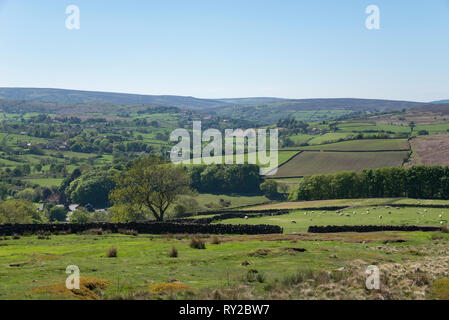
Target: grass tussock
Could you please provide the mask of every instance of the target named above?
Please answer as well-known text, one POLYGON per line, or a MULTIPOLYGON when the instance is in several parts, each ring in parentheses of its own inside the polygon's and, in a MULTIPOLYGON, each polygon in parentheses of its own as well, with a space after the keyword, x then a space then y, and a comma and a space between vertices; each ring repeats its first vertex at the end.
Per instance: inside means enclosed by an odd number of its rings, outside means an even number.
POLYGON ((264 283, 266 279, 264 274, 259 272, 258 270, 252 269, 247 272, 245 280, 250 283, 254 282, 263 283, 264 283))
POLYGON ((216 236, 214 236, 211 241, 212 244, 219 245, 221 242, 221 240, 216 236))
POLYGON ((163 283, 152 285, 149 288, 150 292, 153 294, 159 295, 164 294, 169 294, 180 293, 178 292, 185 291, 193 289, 192 288, 184 284, 176 282, 172 283, 163 283))
POLYGON ((125 235, 136 236, 138 236, 138 232, 136 230, 124 229, 120 229, 119 228, 118 233, 125 235))
POLYGON ((40 240, 49 240, 51 239, 50 234, 49 232, 41 232, 43 233, 39 233, 37 236, 37 239, 40 240))
POLYGON ((249 253, 248 255, 251 257, 263 257, 268 255, 272 253, 272 250, 268 249, 258 249, 254 251, 249 253))
POLYGON ((117 248, 113 247, 112 247, 110 248, 109 248, 106 254, 107 257, 110 258, 116 258, 117 256, 117 252, 118 252, 117 248))
POLYGON ((92 300, 97 300, 102 298, 102 290, 105 290, 111 283, 110 281, 96 278, 81 277, 80 280, 80 288, 78 291, 77 289, 71 290, 67 289, 65 282, 41 287, 32 290, 31 294, 43 294, 58 299, 69 299, 92 300))
POLYGON ((413 285, 420 287, 427 286, 425 285, 430 285, 431 281, 428 275, 424 272, 420 270, 415 270, 417 271, 408 274, 407 277, 411 280, 413 281, 413 285))
POLYGON ((196 249, 206 249, 205 243, 203 240, 193 237, 190 242, 190 247, 196 249))
POLYGON ((177 248, 173 246, 170 251, 168 255, 169 257, 173 258, 177 258, 178 256, 178 252, 177 248))

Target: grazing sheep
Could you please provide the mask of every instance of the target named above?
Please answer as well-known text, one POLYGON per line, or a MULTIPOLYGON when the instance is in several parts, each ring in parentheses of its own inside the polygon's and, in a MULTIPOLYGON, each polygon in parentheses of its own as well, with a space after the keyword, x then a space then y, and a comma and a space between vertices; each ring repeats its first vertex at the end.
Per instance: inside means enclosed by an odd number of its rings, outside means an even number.
POLYGON ((379 219, 381 219, 382 221, 383 218, 380 214, 379 219))
POLYGON ((439 217, 440 218, 444 217, 440 214, 439 217))
POLYGON ((298 223, 294 220, 292 220, 291 223, 295 224, 298 223))
POLYGON ((244 219, 246 219, 246 220, 250 218, 247 216, 245 216, 244 219))
POLYGON ((392 214, 392 212, 390 211, 388 211, 388 214, 392 214))
POLYGON ((424 212, 427 212, 427 209, 424 209, 424 212))
POLYGON ((444 224, 442 220, 440 223, 440 225, 443 225, 444 224))

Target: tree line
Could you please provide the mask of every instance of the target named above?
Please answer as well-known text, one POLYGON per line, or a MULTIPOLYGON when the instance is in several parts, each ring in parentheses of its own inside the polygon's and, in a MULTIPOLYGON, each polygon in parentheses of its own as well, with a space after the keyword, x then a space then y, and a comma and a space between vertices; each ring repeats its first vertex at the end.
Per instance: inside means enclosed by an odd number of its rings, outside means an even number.
POLYGON ((394 168, 366 169, 360 172, 342 172, 334 174, 324 175, 315 175, 302 179, 299 184, 289 197, 290 200, 314 200, 337 199, 370 198, 397 197, 406 197, 420 199, 449 199, 449 167, 437 166, 415 166, 408 168, 394 168))

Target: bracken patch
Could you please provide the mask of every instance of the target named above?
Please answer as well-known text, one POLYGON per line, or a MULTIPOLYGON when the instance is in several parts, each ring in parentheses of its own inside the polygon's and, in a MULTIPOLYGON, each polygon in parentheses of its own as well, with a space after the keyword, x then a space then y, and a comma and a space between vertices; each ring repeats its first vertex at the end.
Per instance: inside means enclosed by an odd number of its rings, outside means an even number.
POLYGON ((80 280, 80 290, 70 290, 66 288, 65 282, 41 287, 35 289, 31 291, 31 294, 48 294, 57 298, 69 299, 92 300, 96 300, 101 298, 99 294, 95 291, 106 289, 111 283, 112 281, 95 278, 82 277, 80 280))
POLYGON ((184 284, 176 282, 172 283, 162 283, 153 285, 149 287, 151 293, 154 294, 171 294, 189 290, 191 290, 192 289, 188 286, 184 284))
POLYGON ((441 300, 449 300, 449 279, 445 278, 444 279, 440 279, 433 282, 431 289, 431 294, 432 298, 438 299, 441 300))

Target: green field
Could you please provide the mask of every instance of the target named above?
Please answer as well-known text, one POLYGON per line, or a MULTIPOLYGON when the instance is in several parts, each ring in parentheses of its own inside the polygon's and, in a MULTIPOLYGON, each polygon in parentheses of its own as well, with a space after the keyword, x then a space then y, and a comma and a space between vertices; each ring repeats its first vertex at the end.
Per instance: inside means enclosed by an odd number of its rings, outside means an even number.
POLYGON ((416 135, 419 131, 424 130, 429 132, 429 134, 447 133, 449 129, 449 123, 436 123, 438 124, 420 125, 416 126, 414 130, 414 132, 416 135))
MULTIPOLYGON (((254 196, 232 195, 225 195, 203 194, 199 194, 193 197, 198 203, 200 207, 200 211, 206 211, 212 209, 207 207, 208 204, 213 204, 217 205, 221 199, 230 202, 230 206, 226 208, 221 209, 229 209, 260 204, 270 202, 270 200, 264 196, 254 196)), ((214 208, 215 211, 218 208, 214 208)))
POLYGON ((335 211, 321 211, 300 210, 294 211, 290 214, 277 216, 267 216, 259 218, 243 219, 236 219, 224 220, 228 224, 271 224, 281 226, 286 234, 306 232, 309 226, 348 225, 421 225, 438 226, 442 220, 445 225, 449 222, 449 209, 432 209, 416 208, 410 207, 397 209, 395 208, 375 207, 370 206, 366 207, 356 207, 343 210, 341 215, 335 211), (298 222, 293 225, 292 220, 298 222), (378 218, 382 215, 382 219, 378 218))
POLYGON ((362 152, 358 153, 352 152, 303 152, 287 163, 279 168, 275 178, 287 177, 306 176, 317 174, 324 174, 335 173, 341 171, 359 171, 363 169, 373 169, 377 168, 401 166, 404 159, 408 157, 408 152, 362 152))
POLYGON ((317 136, 309 141, 309 145, 314 145, 332 142, 334 141, 338 141, 340 139, 346 139, 352 136, 352 134, 348 133, 326 133, 326 134, 318 136, 317 136))
MULTIPOLYGON (((318 234, 239 236, 219 236, 220 244, 213 244, 213 237, 202 235, 206 245, 205 251, 189 247, 190 237, 185 235, 167 236, 137 235, 133 236, 110 234, 53 235, 48 239, 39 239, 35 236, 23 236, 15 241, 10 237, 0 241, 1 248, 0 255, 0 300, 18 299, 183 299, 234 299, 375 299, 364 287, 364 270, 368 265, 377 264, 382 272, 388 272, 390 281, 395 278, 394 285, 389 286, 391 299, 422 299, 419 290, 426 290, 425 298, 433 298, 428 290, 434 280, 444 277, 449 263, 440 255, 448 253, 449 235, 438 232, 427 233, 417 232, 383 232, 363 234, 348 233, 342 234, 318 234), (73 293, 65 288, 66 268, 70 265, 79 266, 82 286, 86 277, 91 285, 73 293), (429 274, 426 284, 403 286, 413 277, 417 267, 429 274), (107 258, 106 253, 111 246, 117 248, 117 258, 107 258), (179 257, 171 258, 168 254, 173 247, 177 248, 179 257), (388 271, 395 265, 401 265, 400 274, 388 271), (177 294, 168 290, 174 286, 186 290, 177 294), (97 283, 105 283, 105 287, 96 287, 97 283), (399 239, 403 243, 393 243, 399 239)), ((383 209, 371 210, 373 217, 359 215, 348 217, 334 217, 334 212, 304 216, 303 212, 296 212, 289 216, 282 216, 274 222, 271 218, 248 219, 247 223, 275 223, 285 226, 287 233, 303 231, 312 217, 314 224, 326 224, 344 220, 346 224, 372 223, 383 209), (290 227, 292 217, 298 221, 298 228, 290 227)), ((432 222, 431 218, 420 220, 404 210, 393 211, 390 222, 432 222)))
POLYGON ((33 184, 36 184, 40 186, 45 187, 60 186, 63 180, 62 178, 37 178, 35 179, 28 179, 24 180, 27 181, 33 184))
POLYGON ((387 124, 377 123, 369 123, 371 122, 363 123, 358 123, 354 122, 354 123, 348 122, 350 123, 346 123, 340 124, 338 126, 339 131, 356 133, 357 132, 370 132, 372 133, 380 131, 390 132, 397 133, 410 133, 410 126, 403 126, 387 124))
POLYGON ((397 150, 406 150, 410 149, 407 139, 365 139, 363 140, 353 140, 334 143, 314 146, 301 147, 300 150, 319 150, 354 151, 362 151, 397 150))

